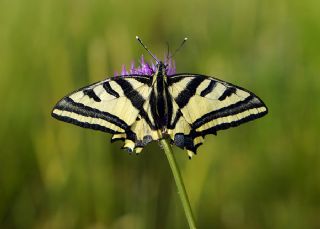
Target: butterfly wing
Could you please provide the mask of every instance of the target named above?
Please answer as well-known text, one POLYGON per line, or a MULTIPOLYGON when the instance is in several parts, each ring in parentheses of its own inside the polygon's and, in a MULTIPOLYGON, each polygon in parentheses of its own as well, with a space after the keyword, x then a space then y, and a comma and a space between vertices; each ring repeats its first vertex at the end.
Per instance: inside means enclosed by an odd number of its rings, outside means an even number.
POLYGON ((196 153, 197 147, 201 145, 203 141, 203 137, 208 134, 215 134, 219 130, 230 128, 263 116, 268 112, 267 108, 260 98, 251 92, 245 89, 215 78, 202 75, 184 74, 179 74, 167 77, 168 90, 173 99, 173 110, 171 119, 168 126, 168 132, 171 138, 176 145, 182 148, 186 148, 190 157, 196 153))
POLYGON ((148 101, 151 91, 152 78, 150 76, 134 75, 120 77, 114 77, 91 85, 78 90, 65 97, 57 103, 52 112, 52 116, 59 120, 74 124, 85 128, 89 128, 106 132, 113 134, 112 141, 121 140, 125 141, 124 147, 131 151, 135 148, 137 152, 140 152, 144 146, 152 140, 158 139, 159 137, 154 127, 154 122, 148 114, 148 110, 150 109, 148 101))

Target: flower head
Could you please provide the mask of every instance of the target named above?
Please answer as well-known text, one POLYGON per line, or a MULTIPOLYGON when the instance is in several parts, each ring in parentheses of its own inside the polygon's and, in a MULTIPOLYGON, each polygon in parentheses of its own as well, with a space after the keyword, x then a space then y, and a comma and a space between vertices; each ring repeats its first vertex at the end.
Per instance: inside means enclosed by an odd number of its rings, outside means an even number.
MULTIPOLYGON (((135 65, 134 61, 132 61, 130 68, 126 68, 126 66, 124 65, 122 66, 121 75, 130 75, 135 74, 144 75, 148 75, 150 76, 154 74, 157 70, 156 64, 152 62, 151 63, 151 64, 145 61, 143 56, 142 54, 140 61, 140 65, 136 66, 135 65)), ((164 63, 166 66, 166 72, 168 76, 175 74, 176 70, 175 63, 171 58, 169 60, 167 57, 164 63)), ((114 75, 118 75, 117 71, 114 75)))

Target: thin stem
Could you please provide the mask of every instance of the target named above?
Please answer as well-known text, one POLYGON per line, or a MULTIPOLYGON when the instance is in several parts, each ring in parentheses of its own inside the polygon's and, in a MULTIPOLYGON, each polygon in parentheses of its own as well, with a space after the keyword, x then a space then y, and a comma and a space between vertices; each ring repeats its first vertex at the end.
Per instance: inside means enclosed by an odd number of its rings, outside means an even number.
POLYGON ((172 171, 174 178, 178 191, 179 196, 182 203, 183 208, 190 228, 195 229, 196 227, 194 218, 190 204, 186 191, 181 175, 180 171, 177 164, 171 147, 169 143, 165 139, 161 139, 160 141, 162 145, 172 171))

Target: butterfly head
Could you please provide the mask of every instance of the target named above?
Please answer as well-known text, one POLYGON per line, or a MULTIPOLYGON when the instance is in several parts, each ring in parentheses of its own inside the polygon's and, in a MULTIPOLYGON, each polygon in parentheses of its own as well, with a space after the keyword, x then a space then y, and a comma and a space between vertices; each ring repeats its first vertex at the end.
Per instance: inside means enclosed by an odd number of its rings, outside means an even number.
POLYGON ((160 76, 167 75, 167 70, 169 66, 169 64, 167 63, 165 63, 161 61, 160 61, 156 64, 157 74, 158 75, 162 75, 160 76))

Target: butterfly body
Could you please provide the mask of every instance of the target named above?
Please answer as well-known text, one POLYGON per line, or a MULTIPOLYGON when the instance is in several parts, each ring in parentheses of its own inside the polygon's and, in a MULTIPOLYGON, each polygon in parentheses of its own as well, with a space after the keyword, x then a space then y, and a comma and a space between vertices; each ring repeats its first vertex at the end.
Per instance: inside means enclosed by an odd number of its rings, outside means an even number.
POLYGON ((172 143, 187 150, 189 157, 196 153, 197 149, 203 142, 205 134, 216 134, 216 131, 229 128, 260 117, 267 113, 267 109, 263 102, 253 93, 234 85, 218 79, 198 74, 178 74, 168 75, 168 66, 160 60, 153 71, 147 74, 131 74, 110 78, 78 90, 65 97, 57 103, 52 112, 52 116, 60 120, 84 127, 99 130, 113 134, 112 141, 123 140, 125 148, 132 152, 140 153, 144 146, 154 140, 169 137, 172 143))
POLYGON ((168 119, 168 100, 170 100, 170 96, 167 91, 166 89, 167 85, 166 84, 167 78, 166 73, 166 69, 165 65, 161 62, 157 65, 157 70, 155 74, 153 75, 152 80, 152 88, 150 98, 150 102, 152 107, 151 111, 153 117, 155 121, 156 128, 164 132, 166 128, 168 119))

